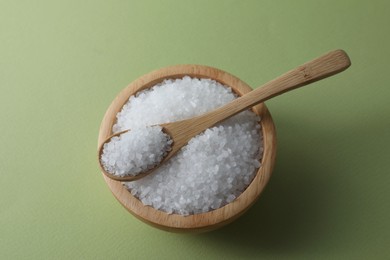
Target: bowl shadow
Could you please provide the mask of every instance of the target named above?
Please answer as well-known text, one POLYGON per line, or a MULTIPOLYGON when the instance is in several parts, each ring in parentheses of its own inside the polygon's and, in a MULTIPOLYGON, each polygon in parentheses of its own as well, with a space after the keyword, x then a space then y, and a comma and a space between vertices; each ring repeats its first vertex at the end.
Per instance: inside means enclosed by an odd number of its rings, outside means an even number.
MULTIPOLYGON (((313 237, 317 238, 327 230, 327 211, 334 201, 328 198, 327 194, 329 191, 327 187, 331 187, 336 180, 333 175, 327 176, 328 169, 324 165, 326 161, 323 156, 316 155, 316 150, 320 150, 325 147, 313 147, 310 141, 310 134, 314 139, 316 135, 328 135, 324 130, 318 129, 313 124, 310 128, 310 122, 305 122, 295 117, 293 121, 287 117, 279 117, 276 123, 278 138, 278 149, 275 167, 269 183, 260 198, 250 210, 240 218, 228 226, 213 232, 198 235, 193 239, 204 239, 213 246, 221 246, 227 250, 236 250, 240 248, 240 252, 255 250, 278 252, 289 252, 308 247, 314 243, 319 243, 313 237), (302 126, 305 126, 305 132, 302 132, 302 126)), ((322 142, 320 144, 327 145, 322 142)))

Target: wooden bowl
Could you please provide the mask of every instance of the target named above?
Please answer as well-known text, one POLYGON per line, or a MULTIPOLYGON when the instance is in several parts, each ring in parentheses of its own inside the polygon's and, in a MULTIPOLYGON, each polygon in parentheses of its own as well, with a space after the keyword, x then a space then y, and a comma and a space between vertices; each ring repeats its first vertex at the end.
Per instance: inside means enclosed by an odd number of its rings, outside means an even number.
MULTIPOLYGON (((268 182, 272 172, 274 164, 276 152, 276 136, 275 129, 271 115, 264 104, 260 104, 253 107, 253 111, 261 117, 261 127, 263 135, 263 146, 264 150, 261 162, 262 164, 251 183, 247 188, 240 196, 230 203, 218 209, 204 213, 185 216, 174 214, 169 214, 155 209, 150 206, 146 206, 125 188, 120 181, 113 180, 102 174, 105 181, 116 198, 126 209, 136 217, 146 223, 158 228, 169 231, 178 232, 200 232, 213 230, 223 226, 231 222, 236 219, 252 206, 259 197, 265 186, 268 182)), ((186 75, 198 78, 210 78, 232 88, 235 93, 240 96, 253 90, 248 85, 236 77, 228 73, 218 69, 210 67, 198 65, 178 65, 157 70, 143 76, 133 82, 119 93, 119 94, 113 101, 106 112, 101 124, 98 139, 98 148, 102 142, 112 134, 112 128, 116 121, 116 115, 131 96, 140 91, 151 87, 165 79, 181 78, 186 75)))

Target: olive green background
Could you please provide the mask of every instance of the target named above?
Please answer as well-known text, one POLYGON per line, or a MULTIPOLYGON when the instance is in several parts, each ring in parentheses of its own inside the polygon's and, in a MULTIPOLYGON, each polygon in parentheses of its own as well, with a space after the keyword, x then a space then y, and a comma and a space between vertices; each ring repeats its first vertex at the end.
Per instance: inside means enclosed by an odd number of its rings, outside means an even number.
POLYGON ((279 259, 386 259, 390 253, 390 164, 389 45, 390 5, 388 1, 155 1, 48 1, 0 0, 0 259, 279 259), (96 154, 98 129, 105 110, 119 91, 136 78, 155 69, 170 65, 188 63, 209 65, 228 71, 255 87, 306 61, 337 48, 345 49, 351 57, 353 67, 341 74, 266 102, 273 116, 278 131, 278 155, 273 177, 259 201, 239 220, 218 231, 196 235, 180 235, 157 230, 134 218, 114 198, 105 184, 98 169, 96 154))

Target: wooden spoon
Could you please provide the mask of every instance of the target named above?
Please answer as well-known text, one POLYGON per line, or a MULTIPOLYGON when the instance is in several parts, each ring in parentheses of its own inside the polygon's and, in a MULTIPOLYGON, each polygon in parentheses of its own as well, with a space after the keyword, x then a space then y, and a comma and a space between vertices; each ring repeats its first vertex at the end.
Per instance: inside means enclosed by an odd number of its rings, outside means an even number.
POLYGON ((119 177, 105 171, 100 160, 104 144, 110 141, 112 137, 120 135, 131 130, 127 130, 114 134, 106 139, 99 148, 98 153, 98 158, 100 167, 104 174, 115 180, 122 181, 133 181, 146 176, 156 169, 162 164, 168 160, 192 138, 207 129, 222 121, 231 117, 257 104, 283 93, 336 74, 343 71, 348 68, 351 64, 349 57, 343 50, 335 50, 302 65, 282 75, 245 95, 238 98, 223 106, 199 116, 184 120, 160 125, 165 133, 169 134, 173 141, 172 148, 160 163, 152 169, 134 176, 119 177))

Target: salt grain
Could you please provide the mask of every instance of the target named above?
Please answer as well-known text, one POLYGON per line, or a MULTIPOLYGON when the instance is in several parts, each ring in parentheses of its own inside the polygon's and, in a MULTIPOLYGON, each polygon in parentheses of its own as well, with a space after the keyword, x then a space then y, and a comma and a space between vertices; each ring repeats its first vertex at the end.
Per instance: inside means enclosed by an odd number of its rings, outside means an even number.
MULTIPOLYGON (((195 137, 166 163, 149 175, 139 180, 131 182, 123 182, 127 189, 143 203, 170 214, 174 213, 184 215, 203 213, 223 206, 235 200, 246 188, 250 183, 255 175, 256 169, 261 166, 260 162, 262 154, 262 137, 259 122, 260 118, 251 111, 244 111, 195 137)), ((142 91, 131 97, 117 115, 117 121, 113 128, 113 132, 182 120, 200 115, 223 105, 236 98, 231 89, 213 80, 185 77, 177 80, 167 80, 147 90, 142 91)), ((142 154, 142 160, 149 160, 150 150, 142 154)))

